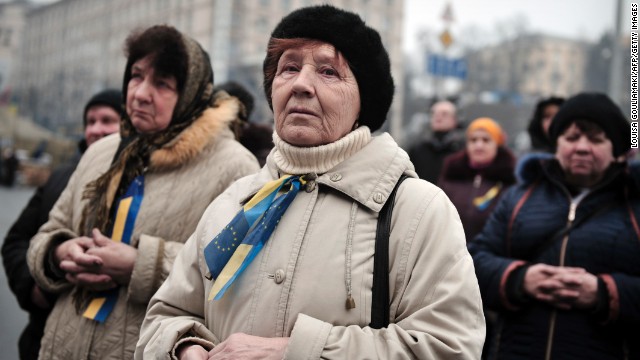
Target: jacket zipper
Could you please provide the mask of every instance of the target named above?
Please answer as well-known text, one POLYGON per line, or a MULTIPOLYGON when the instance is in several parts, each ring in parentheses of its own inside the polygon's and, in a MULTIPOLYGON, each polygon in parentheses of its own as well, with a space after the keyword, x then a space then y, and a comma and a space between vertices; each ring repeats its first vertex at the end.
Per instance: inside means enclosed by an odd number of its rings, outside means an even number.
MULTIPOLYGON (((545 354, 545 360, 551 360, 551 353, 553 344, 553 340, 557 315, 557 311, 558 310, 554 309, 551 314, 548 334, 547 343, 545 354)), ((559 262, 559 266, 563 267, 564 265, 566 250, 568 242, 569 234, 567 233, 563 238, 559 262)), ((571 226, 575 218, 577 203, 571 202, 568 216, 568 220, 567 227, 571 226)))
MULTIPOLYGON (((550 182, 555 184, 568 198, 570 206, 569 210, 567 227, 571 225, 574 221, 578 204, 590 195, 609 184, 613 180, 611 179, 598 185, 597 187, 590 189, 589 193, 579 201, 575 203, 573 201, 570 193, 562 183, 556 180, 552 176, 546 175, 550 182)), ((551 314, 545 356, 545 360, 551 360, 551 353, 553 345, 553 339, 557 314, 557 310, 553 309, 551 314)), ((559 262, 560 267, 564 266, 567 245, 568 243, 569 234, 567 233, 563 238, 559 262)))

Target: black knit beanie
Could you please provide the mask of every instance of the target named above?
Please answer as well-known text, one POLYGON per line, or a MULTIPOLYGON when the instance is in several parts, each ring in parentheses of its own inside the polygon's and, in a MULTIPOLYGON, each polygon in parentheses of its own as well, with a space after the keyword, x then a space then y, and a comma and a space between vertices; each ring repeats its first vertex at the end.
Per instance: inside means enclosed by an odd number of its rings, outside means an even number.
POLYGON ((83 114, 83 125, 86 127, 87 118, 86 117, 88 111, 90 107, 97 105, 103 105, 108 106, 112 108, 121 116, 122 109, 123 107, 122 94, 120 90, 112 89, 106 89, 94 95, 85 106, 83 114))
MULTIPOLYGON (((346 59, 355 77, 359 87, 361 106, 359 124, 368 126, 372 131, 379 129, 385 120, 391 104, 394 92, 394 84, 390 69, 390 63, 388 54, 384 47, 377 31, 367 26, 357 14, 338 9, 330 5, 323 5, 301 8, 284 17, 271 34, 271 38, 281 39, 304 38, 319 40, 333 45, 346 59)), ((264 90, 271 109, 271 86, 274 79, 267 79, 265 74, 264 83, 264 90)), ((263 66, 264 70, 266 63, 266 57, 263 66)))
POLYGON ((598 125, 605 133, 613 145, 613 155, 617 157, 630 149, 630 135, 631 129, 630 124, 620 109, 607 95, 599 93, 581 93, 568 99, 560 108, 558 112, 553 119, 549 129, 549 136, 554 146, 556 146, 558 137, 576 120, 590 121, 598 125))

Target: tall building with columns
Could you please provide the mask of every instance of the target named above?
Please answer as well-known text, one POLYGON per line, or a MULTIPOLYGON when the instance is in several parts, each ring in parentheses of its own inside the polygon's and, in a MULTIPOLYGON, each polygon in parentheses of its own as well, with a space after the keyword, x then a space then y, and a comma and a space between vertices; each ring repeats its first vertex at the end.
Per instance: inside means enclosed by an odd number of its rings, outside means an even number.
MULTIPOLYGON (((76 133, 83 106, 93 93, 105 87, 121 87, 125 60, 122 48, 125 39, 132 30, 156 24, 169 24, 195 38, 210 53, 216 84, 228 80, 235 80, 248 87, 259 102, 252 121, 265 122, 272 120, 262 90, 262 63, 270 33, 283 16, 299 7, 328 2, 323 0, 123 0, 61 0, 28 12, 21 54, 16 78, 21 80, 12 85, 22 113, 33 117, 35 121, 62 133, 76 133)), ((403 1, 385 0, 335 0, 328 3, 359 13, 368 25, 379 31, 390 56, 396 88, 393 107, 389 115, 391 132, 395 123, 400 124, 402 97, 402 53, 403 1)))

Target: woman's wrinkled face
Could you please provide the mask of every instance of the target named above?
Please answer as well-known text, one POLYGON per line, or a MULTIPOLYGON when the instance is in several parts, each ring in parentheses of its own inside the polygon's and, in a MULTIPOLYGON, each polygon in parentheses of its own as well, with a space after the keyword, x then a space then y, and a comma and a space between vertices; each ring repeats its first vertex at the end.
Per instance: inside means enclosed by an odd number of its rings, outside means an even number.
POLYGON ((292 145, 306 147, 317 146, 331 143, 343 137, 352 130, 360 112, 360 96, 357 82, 344 57, 330 44, 304 46, 286 50, 279 59, 276 73, 272 87, 272 100, 275 122, 275 129, 280 138, 292 145))
POLYGON ((606 170, 614 161, 612 144, 610 140, 603 131, 587 134, 583 132, 573 123, 558 137, 556 154, 555 155, 565 173, 565 177, 570 184, 583 187, 590 187, 598 183, 602 178, 606 170))
POLYGON ((155 69, 150 65, 150 57, 148 56, 135 62, 131 68, 131 75, 127 89, 126 109, 133 125, 139 133, 146 134, 152 134, 167 128, 172 118, 173 112, 178 100, 177 82, 174 76, 163 77, 156 75, 155 69))
POLYGON ((477 129, 468 133, 466 143, 466 147, 468 155, 472 164, 488 164, 492 162, 496 156, 498 147, 497 143, 493 139, 488 132, 482 129, 477 129))

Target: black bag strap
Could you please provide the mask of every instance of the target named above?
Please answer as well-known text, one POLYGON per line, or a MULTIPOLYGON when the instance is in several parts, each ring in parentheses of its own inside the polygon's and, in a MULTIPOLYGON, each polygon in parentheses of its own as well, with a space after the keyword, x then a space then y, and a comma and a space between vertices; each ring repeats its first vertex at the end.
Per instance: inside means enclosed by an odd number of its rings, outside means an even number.
POLYGON ((410 176, 403 174, 398 181, 389 196, 385 204, 380 211, 377 224, 375 245, 374 264, 372 294, 371 319, 370 327, 375 329, 386 328, 389 324, 390 303, 389 288, 389 239, 391 228, 391 219, 397 191, 401 183, 410 176))

